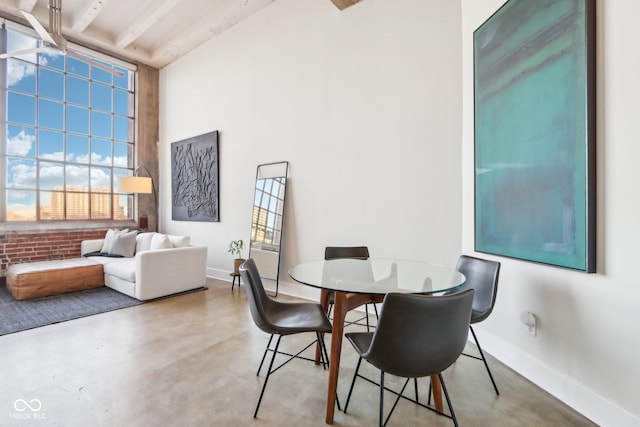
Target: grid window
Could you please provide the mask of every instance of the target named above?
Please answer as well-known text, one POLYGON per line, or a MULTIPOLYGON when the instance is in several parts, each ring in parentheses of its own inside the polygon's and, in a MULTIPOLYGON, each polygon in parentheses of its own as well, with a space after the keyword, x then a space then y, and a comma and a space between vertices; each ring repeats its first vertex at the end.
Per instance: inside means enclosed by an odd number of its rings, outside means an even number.
MULTIPOLYGON (((95 220, 115 220, 133 218, 133 196, 117 193, 117 176, 133 175, 133 168, 135 115, 134 110, 134 71, 98 59, 92 58, 125 74, 119 76, 64 55, 48 52, 16 56, 0 62, 3 83, 0 131, 4 147, 0 147, 0 221, 95 220)), ((0 52, 11 52, 41 46, 40 39, 12 27, 2 27, 0 35, 0 52)))
POLYGON ((262 242, 262 248, 267 250, 280 244, 282 224, 282 215, 278 213, 283 211, 282 206, 284 203, 284 177, 262 179, 256 180, 256 187, 252 219, 252 231, 256 234, 251 236, 252 241, 262 242))

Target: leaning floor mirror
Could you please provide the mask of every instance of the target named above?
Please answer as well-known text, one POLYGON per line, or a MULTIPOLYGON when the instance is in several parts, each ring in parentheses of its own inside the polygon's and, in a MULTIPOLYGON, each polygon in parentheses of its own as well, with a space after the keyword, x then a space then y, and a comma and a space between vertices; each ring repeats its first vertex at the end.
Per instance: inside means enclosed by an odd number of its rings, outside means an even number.
POLYGON ((249 256, 254 260, 262 278, 276 281, 275 297, 278 293, 279 270, 285 201, 286 187, 289 166, 287 161, 258 165, 256 175, 255 192, 254 192, 249 256))

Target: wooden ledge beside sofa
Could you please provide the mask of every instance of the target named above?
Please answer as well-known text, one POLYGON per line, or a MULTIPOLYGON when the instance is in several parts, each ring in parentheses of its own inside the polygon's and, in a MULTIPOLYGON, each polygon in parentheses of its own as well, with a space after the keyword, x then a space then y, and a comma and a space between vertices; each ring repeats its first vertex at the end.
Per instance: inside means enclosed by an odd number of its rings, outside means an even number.
POLYGON ((71 259, 44 261, 10 265, 7 271, 7 288, 17 301, 54 295, 62 293, 90 289, 104 286, 103 266, 89 259, 75 258, 71 259))

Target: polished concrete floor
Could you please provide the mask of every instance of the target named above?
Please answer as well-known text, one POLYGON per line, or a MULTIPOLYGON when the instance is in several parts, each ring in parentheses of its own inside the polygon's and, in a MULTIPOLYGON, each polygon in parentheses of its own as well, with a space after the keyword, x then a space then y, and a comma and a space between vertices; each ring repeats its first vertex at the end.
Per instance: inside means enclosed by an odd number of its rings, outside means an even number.
MULTIPOLYGON (((257 420, 251 417, 263 379, 255 374, 268 336, 256 328, 250 317, 244 289, 231 291, 229 283, 210 280, 208 290, 165 299, 133 307, 0 337, 0 426, 26 425, 35 426, 324 426, 327 372, 310 362, 295 360, 271 377, 257 420)), ((588 420, 494 359, 489 360, 502 395, 496 396, 481 362, 462 356, 444 375, 461 426, 593 426, 588 420)), ((372 426, 377 424, 378 392, 374 385, 358 381, 347 415, 336 410, 335 426, 372 426)), ((407 402, 400 402, 388 426, 454 426, 450 420, 407 402)), ((344 342, 338 394, 344 403, 357 358, 351 346, 344 342)), ((288 337, 282 343, 292 349, 309 338, 288 337)), ((375 369, 367 366, 364 372, 377 376, 375 369)), ((388 386, 400 383, 389 376, 388 386)))

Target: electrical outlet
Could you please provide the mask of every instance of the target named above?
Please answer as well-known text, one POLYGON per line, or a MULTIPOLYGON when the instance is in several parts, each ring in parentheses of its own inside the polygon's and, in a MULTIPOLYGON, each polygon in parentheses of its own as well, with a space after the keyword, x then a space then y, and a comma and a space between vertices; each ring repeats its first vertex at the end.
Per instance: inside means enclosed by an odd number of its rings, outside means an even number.
POLYGON ((537 328, 537 320, 535 316, 532 312, 528 311, 523 311, 520 316, 521 322, 526 326, 528 334, 532 336, 536 336, 537 328))
POLYGON ((532 326, 527 325, 527 331, 529 335, 536 336, 536 327, 535 322, 532 326))

